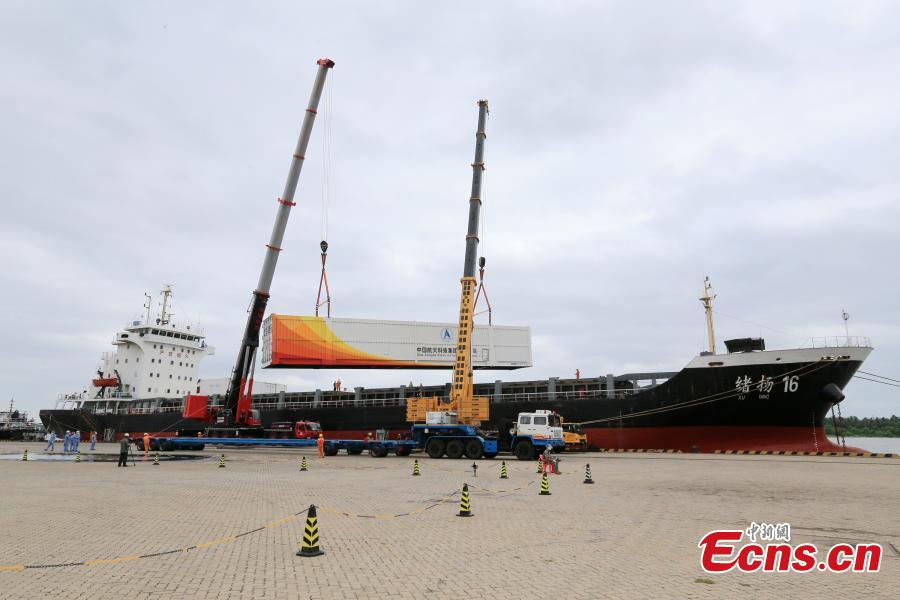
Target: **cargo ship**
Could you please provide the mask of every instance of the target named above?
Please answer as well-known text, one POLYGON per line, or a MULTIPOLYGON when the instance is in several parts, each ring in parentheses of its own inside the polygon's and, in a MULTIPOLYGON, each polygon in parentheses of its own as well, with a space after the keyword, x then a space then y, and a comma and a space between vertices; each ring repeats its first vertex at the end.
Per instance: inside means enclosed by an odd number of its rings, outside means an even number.
MULTIPOLYGON (((491 420, 482 428, 501 429, 520 413, 541 409, 555 410, 569 423, 580 423, 592 448, 663 449, 706 452, 720 450, 844 451, 824 435, 824 419, 844 398, 843 389, 872 350, 869 339, 849 336, 812 339, 805 347, 769 350, 762 339, 727 340, 725 353, 715 353, 709 292, 707 287, 706 309, 711 346, 677 371, 640 372, 581 377, 475 383, 475 395, 489 397, 491 420)), ((185 396, 195 393, 208 393, 213 407, 224 398, 198 377, 201 360, 214 352, 201 331, 173 323, 165 305, 171 290, 165 288, 160 316, 133 321, 114 336, 115 352, 104 353, 99 371, 82 392, 60 396, 54 409, 40 410, 40 419, 49 430, 97 431, 106 440, 147 432, 157 436, 195 435, 208 425, 187 415, 185 396)), ((388 437, 401 437, 407 430, 405 403, 411 396, 448 396, 450 385, 424 386, 410 384, 395 387, 316 390, 297 392, 257 383, 251 406, 265 427, 280 421, 318 421, 330 437, 354 439, 381 431, 388 437)), ((262 362, 291 363, 292 367, 383 368, 384 354, 394 351, 403 368, 450 368, 453 356, 441 349, 452 344, 453 325, 417 324, 416 333, 396 349, 367 347, 363 341, 340 339, 333 332, 342 330, 331 321, 305 316, 305 326, 316 339, 328 338, 343 354, 317 341, 315 352, 299 349, 300 339, 272 339, 272 315, 264 328, 262 362)), ((483 325, 481 342, 477 330, 472 342, 475 369, 508 368, 531 364, 530 333, 513 329, 510 350, 490 341, 505 338, 483 325)), ((354 330, 371 326, 367 321, 354 330)))
POLYGON ((8 411, 0 411, 0 440, 35 440, 40 439, 43 430, 40 424, 30 417, 27 412, 21 411, 15 408, 14 400, 11 400, 8 411))

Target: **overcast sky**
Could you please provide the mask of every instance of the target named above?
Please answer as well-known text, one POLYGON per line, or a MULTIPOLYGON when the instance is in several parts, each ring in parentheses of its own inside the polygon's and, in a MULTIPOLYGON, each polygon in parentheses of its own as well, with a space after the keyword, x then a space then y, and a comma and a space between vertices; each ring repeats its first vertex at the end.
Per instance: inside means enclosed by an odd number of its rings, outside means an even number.
MULTIPOLYGON (((53 406, 59 393, 83 390, 117 329, 141 314, 142 294, 175 284, 177 320, 200 323, 218 354, 201 365, 201 377, 225 377, 230 373, 257 277, 319 57, 337 61, 329 78, 330 110, 320 111, 273 285, 270 311, 291 314, 313 313, 322 231, 323 134, 330 132, 328 215, 329 266, 334 316, 454 322, 457 314, 478 98, 490 99, 482 245, 496 323, 532 326, 535 367, 521 371, 477 373, 477 380, 516 379, 680 369, 705 346, 704 316, 698 299, 705 274, 715 285, 717 338, 763 336, 769 348, 797 347, 813 336, 844 334, 841 309, 850 312, 850 334, 870 336, 876 349, 862 369, 900 379, 900 283, 897 278, 900 165, 900 11, 896 2, 665 2, 453 2, 61 2, 5 1, 0 26, 0 199, 0 280, 4 342, 0 348, 0 394, 33 412, 53 406)), ((448 371, 263 371, 261 379, 288 383, 291 390, 326 388, 339 375, 348 387, 448 381, 448 371)), ((854 380, 842 412, 859 416, 900 414, 900 389, 854 380)))

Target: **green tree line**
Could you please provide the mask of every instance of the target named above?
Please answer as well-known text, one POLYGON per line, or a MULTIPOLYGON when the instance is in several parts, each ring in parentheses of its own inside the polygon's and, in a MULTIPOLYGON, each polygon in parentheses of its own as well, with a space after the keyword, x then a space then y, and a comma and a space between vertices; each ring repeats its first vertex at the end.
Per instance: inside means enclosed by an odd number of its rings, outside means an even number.
MULTIPOLYGON (((851 416, 838 420, 838 426, 842 435, 849 437, 900 437, 900 417, 893 415, 889 417, 867 417, 863 418, 851 416)), ((830 435, 835 435, 833 420, 829 414, 825 421, 825 432, 830 435)))

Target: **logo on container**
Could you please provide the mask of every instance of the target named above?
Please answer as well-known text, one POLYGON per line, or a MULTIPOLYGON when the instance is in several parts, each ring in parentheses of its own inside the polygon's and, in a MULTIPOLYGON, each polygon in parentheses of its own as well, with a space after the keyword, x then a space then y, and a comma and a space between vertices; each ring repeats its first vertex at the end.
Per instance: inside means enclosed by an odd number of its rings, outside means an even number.
POLYGON ((823 550, 824 555, 820 560, 818 547, 811 543, 791 545, 790 524, 786 523, 773 524, 752 522, 746 530, 714 530, 704 536, 697 545, 701 549, 700 564, 707 573, 725 573, 734 569, 747 573, 802 572, 821 571, 862 573, 879 571, 882 553, 882 546, 876 543, 856 544, 839 543, 823 550), (746 534, 748 542, 740 545, 746 534))
POLYGON ((452 335, 449 329, 450 328, 445 328, 441 335, 441 339, 448 342, 452 341, 452 335))

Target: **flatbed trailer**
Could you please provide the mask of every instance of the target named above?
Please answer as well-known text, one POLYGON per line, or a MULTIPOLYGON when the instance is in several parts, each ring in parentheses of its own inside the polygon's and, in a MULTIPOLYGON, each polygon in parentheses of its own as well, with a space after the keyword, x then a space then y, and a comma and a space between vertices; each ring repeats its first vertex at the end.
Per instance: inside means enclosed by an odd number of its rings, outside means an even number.
MULTIPOLYGON (((160 437, 151 439, 151 450, 203 450, 207 444, 215 446, 248 447, 316 447, 317 439, 282 439, 260 438, 222 437, 160 437)), ((329 456, 337 455, 342 449, 351 455, 358 455, 367 449, 373 457, 382 457, 391 452, 399 456, 407 456, 416 448, 415 440, 359 440, 325 439, 324 453, 329 456)), ((143 440, 134 440, 139 449, 143 449, 143 440)))

